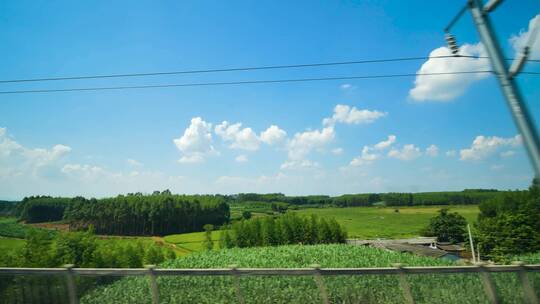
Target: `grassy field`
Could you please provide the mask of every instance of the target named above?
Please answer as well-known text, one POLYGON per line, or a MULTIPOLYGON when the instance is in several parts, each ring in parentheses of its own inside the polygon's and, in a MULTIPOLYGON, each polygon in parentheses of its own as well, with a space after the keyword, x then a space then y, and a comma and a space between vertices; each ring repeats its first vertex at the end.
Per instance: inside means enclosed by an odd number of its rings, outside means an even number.
MULTIPOLYGON (((310 246, 295 245, 289 246, 231 249, 199 253, 164 263, 161 267, 170 268, 223 268, 235 263, 240 267, 274 267, 285 268, 308 267, 313 264, 319 264, 323 267, 387 267, 396 262, 411 266, 433 266, 454 265, 450 260, 428 258, 360 246, 342 245, 322 245, 310 246)), ((407 275, 416 303, 489 303, 483 290, 479 274, 435 274, 431 275, 407 275)), ((397 276, 379 275, 364 275, 362 276, 331 276, 323 278, 331 303, 405 303, 397 276)), ((319 292, 313 277, 282 277, 243 277, 239 279, 240 288, 246 303, 320 303, 319 292)), ((158 277, 158 281, 161 301, 168 303, 237 303, 233 280, 229 277, 158 277)), ((80 303, 108 303, 129 302, 133 304, 150 302, 150 295, 148 279, 143 277, 132 277, 123 279, 108 286, 101 287, 84 296, 80 303)), ((501 299, 501 303, 522 303, 521 290, 517 275, 501 273, 493 275, 497 291, 501 299)), ((530 278, 537 291, 540 286, 540 275, 530 273, 530 278)))
POLYGON ((25 241, 24 239, 12 238, 4 237, 0 237, 0 251, 1 253, 5 253, 8 251, 17 249, 21 248, 25 245, 25 241))
MULTIPOLYGON (((173 244, 176 248, 180 250, 184 250, 187 254, 204 250, 203 246, 203 242, 205 237, 205 232, 197 232, 193 233, 180 234, 168 235, 163 238, 166 243, 173 244)), ((214 242, 214 246, 216 249, 220 247, 219 246, 220 231, 212 231, 212 239, 214 242)))
POLYGON ((379 238, 402 238, 418 236, 420 232, 429 222, 430 218, 434 217, 442 207, 450 207, 450 212, 457 212, 464 216, 470 224, 475 221, 479 212, 478 207, 474 205, 466 206, 433 206, 411 207, 360 207, 338 208, 322 208, 304 209, 296 211, 298 214, 307 215, 315 214, 324 217, 334 217, 338 222, 346 227, 350 238, 364 238, 368 239, 379 238), (394 212, 397 208, 400 212, 394 212))
MULTIPOLYGON (((338 208, 311 208, 292 211, 302 215, 306 215, 315 214, 322 217, 334 217, 338 222, 346 227, 350 238, 404 238, 408 237, 419 236, 421 230, 428 224, 430 219, 436 215, 441 206, 424 206, 422 207, 403 207, 399 208, 399 212, 395 212, 396 208, 392 207, 360 207, 338 208)), ((164 237, 164 241, 170 244, 174 244, 178 250, 184 250, 183 255, 203 250, 204 232, 194 232, 196 233, 177 234, 164 237)), ((477 206, 451 206, 451 212, 457 212, 461 214, 471 223, 475 221, 479 211, 477 206)), ((212 238, 215 243, 215 247, 218 247, 219 231, 213 231, 212 238)))

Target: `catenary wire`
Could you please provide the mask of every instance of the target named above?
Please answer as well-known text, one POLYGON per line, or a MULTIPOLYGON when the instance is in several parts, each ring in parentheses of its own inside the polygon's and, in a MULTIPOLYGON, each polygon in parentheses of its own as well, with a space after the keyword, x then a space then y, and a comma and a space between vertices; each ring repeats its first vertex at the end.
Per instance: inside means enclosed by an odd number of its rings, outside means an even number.
MULTIPOLYGON (((393 58, 381 59, 363 60, 351 61, 325 62, 302 64, 263 66, 242 67, 230 68, 202 69, 194 70, 171 71, 140 73, 107 74, 99 75, 82 75, 76 76, 54 77, 32 78, 0 80, 0 83, 46 82, 47 81, 80 80, 112 78, 140 77, 151 76, 179 75, 184 74, 192 74, 213 73, 228 72, 251 71, 261 70, 282 69, 303 68, 314 67, 333 66, 391 62, 410 61, 434 59, 455 58, 487 59, 489 57, 483 56, 455 55, 443 55, 439 56, 430 56, 393 58)), ((540 60, 532 59, 528 61, 536 62, 540 62, 540 60)))
POLYGON ((306 82, 317 81, 345 80, 364 79, 391 78, 421 76, 439 76, 446 75, 469 74, 491 73, 493 71, 487 70, 482 71, 441 72, 437 73, 413 73, 397 74, 375 75, 351 76, 324 77, 316 78, 281 79, 269 80, 253 80, 241 81, 219 82, 184 83, 178 84, 167 84, 147 85, 125 86, 95 87, 78 87, 70 88, 48 89, 17 90, 9 91, 0 91, 0 94, 12 94, 35 93, 69 92, 82 91, 93 91, 116 90, 143 89, 161 88, 182 87, 213 86, 233 85, 256 84, 281 83, 306 82))

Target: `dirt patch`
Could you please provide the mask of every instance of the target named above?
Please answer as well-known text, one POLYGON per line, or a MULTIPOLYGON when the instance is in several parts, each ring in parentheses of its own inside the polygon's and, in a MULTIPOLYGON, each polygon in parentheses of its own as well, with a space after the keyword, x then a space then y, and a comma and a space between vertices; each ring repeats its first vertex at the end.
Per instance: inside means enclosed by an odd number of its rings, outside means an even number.
POLYGON ((64 223, 50 222, 46 222, 44 223, 37 223, 27 224, 27 225, 39 228, 51 230, 68 231, 69 231, 69 224, 64 223))

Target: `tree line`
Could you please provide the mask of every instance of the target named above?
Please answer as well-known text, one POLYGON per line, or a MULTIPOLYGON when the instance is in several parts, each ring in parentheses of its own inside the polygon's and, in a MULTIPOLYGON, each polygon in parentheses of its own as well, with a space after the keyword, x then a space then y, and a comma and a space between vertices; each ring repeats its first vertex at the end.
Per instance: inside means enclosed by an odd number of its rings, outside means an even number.
POLYGON ((505 257, 518 254, 531 253, 540 251, 540 180, 536 177, 527 191, 516 191, 508 192, 503 195, 482 203, 479 205, 480 213, 475 227, 477 232, 479 250, 489 257, 495 260, 503 260, 505 257))
POLYGON ((16 201, 10 201, 0 200, 0 216, 12 216, 16 215, 16 213, 18 202, 16 201))
POLYGON ((275 217, 254 218, 237 222, 233 224, 227 229, 222 230, 220 238, 220 248, 245 247, 272 246, 294 244, 312 244, 345 243, 347 235, 345 228, 338 223, 335 219, 320 218, 315 215, 308 217, 299 216, 294 213, 290 213, 279 217, 275 217))
MULTIPOLYGON (((480 213, 474 226, 473 234, 476 245, 482 256, 500 262, 511 260, 512 256, 536 252, 540 251, 540 180, 535 178, 527 191, 507 191, 479 204, 480 213)), ((441 209, 439 215, 431 219, 429 225, 424 229, 423 234, 429 236, 436 236, 439 241, 444 242, 448 241, 455 243, 466 241, 466 228, 467 222, 465 218, 457 213, 451 213, 446 209, 441 209)), ((495 191, 484 191, 486 193, 495 191)))
MULTIPOLYGON (((66 264, 71 264, 76 267, 95 268, 141 268, 145 265, 151 264, 156 265, 168 259, 177 258, 172 249, 154 244, 144 244, 139 241, 121 242, 103 242, 96 237, 91 229, 84 232, 61 232, 52 236, 45 231, 38 229, 28 231, 25 244, 22 248, 3 252, 0 256, 0 267, 60 267, 66 264)), ((67 303, 67 292, 64 281, 53 276, 13 276, 1 278, 0 283, 0 303, 17 303, 21 301, 31 303, 67 303)), ((77 277, 76 282, 79 296, 101 285, 111 283, 119 278, 99 277, 90 279, 77 277)))
POLYGON ((42 229, 33 229, 28 232, 25 244, 22 248, 10 251, 0 256, 0 267, 59 267, 66 264, 72 264, 76 267, 97 268, 140 268, 147 264, 158 264, 167 259, 175 259, 175 253, 169 247, 161 247, 154 244, 144 244, 139 241, 127 242, 101 242, 95 235, 92 229, 78 232, 61 232, 52 236, 42 229))
POLYGON ((96 232, 102 234, 131 235, 162 235, 200 231, 205 224, 219 226, 228 222, 230 216, 229 207, 222 196, 204 195, 175 195, 168 193, 155 193, 151 195, 134 194, 117 196, 113 198, 98 199, 86 199, 82 197, 77 197, 72 200, 65 212, 64 219, 70 223, 70 227, 76 229, 93 226, 96 232))
POLYGON ((18 212, 20 219, 28 223, 35 223, 44 222, 59 221, 63 219, 65 210, 71 202, 70 198, 43 196, 32 196, 30 197, 25 197, 19 205, 18 208, 18 212))
POLYGON ((432 205, 461 205, 478 204, 487 200, 503 195, 506 191, 499 191, 492 189, 466 189, 462 191, 434 192, 412 193, 379 193, 349 194, 333 197, 321 195, 301 196, 289 196, 279 193, 264 194, 250 193, 242 193, 228 197, 229 200, 237 202, 281 202, 293 205, 332 205, 340 207, 369 206, 380 204, 388 206, 409 206, 432 205))
POLYGON ((201 231, 204 224, 219 226, 228 222, 230 216, 229 207, 224 197, 217 195, 174 195, 167 191, 161 192, 157 191, 150 195, 138 193, 100 199, 87 199, 83 197, 67 198, 43 196, 25 198, 19 205, 19 219, 29 223, 44 222, 64 220, 70 224, 70 229, 76 230, 85 229, 92 226, 98 234, 131 235, 162 235, 197 231, 201 231))

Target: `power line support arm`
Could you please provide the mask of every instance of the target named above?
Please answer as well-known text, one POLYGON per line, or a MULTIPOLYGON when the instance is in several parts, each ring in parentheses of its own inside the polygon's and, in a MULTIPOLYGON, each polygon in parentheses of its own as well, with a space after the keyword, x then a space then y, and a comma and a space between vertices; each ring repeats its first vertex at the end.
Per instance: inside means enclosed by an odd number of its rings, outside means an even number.
MULTIPOLYGON (((514 121, 523 138, 524 143, 532 163, 536 176, 540 178, 540 142, 533 122, 516 83, 511 75, 497 39, 494 34, 488 14, 487 10, 483 8, 482 0, 468 0, 468 4, 476 27, 482 42, 488 53, 493 70, 498 80, 508 105, 513 116, 514 121)), ((500 1, 490 1, 494 3, 500 1)))

